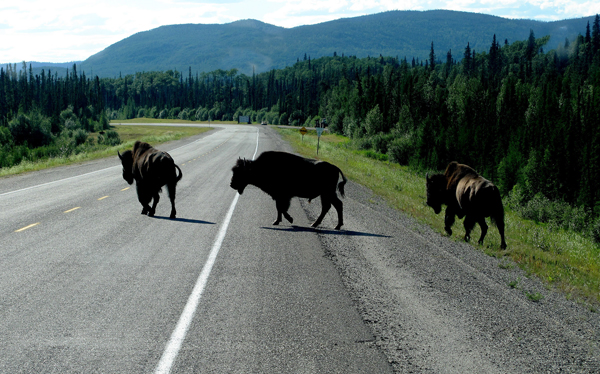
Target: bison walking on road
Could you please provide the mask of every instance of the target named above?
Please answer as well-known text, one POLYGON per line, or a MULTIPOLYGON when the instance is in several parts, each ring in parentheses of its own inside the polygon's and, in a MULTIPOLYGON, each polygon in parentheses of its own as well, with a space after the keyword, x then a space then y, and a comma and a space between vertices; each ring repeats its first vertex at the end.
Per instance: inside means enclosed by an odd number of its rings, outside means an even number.
POLYGON ((338 223, 335 229, 339 230, 343 224, 343 205, 341 200, 337 197, 336 190, 344 197, 344 186, 347 180, 339 168, 327 162, 314 160, 283 152, 269 151, 262 153, 255 161, 239 158, 232 169, 233 173, 230 186, 241 194, 247 185, 251 184, 259 188, 271 196, 276 201, 277 219, 272 223, 277 226, 282 220, 282 215, 292 224, 294 219, 287 213, 292 197, 299 197, 311 199, 321 196, 322 210, 320 215, 311 226, 316 228, 322 221, 333 203, 338 215, 338 223), (342 181, 338 183, 339 175, 341 175, 342 181))
POLYGON ((469 166, 452 161, 447 167, 445 174, 426 175, 427 205, 433 208, 436 214, 440 213, 442 204, 447 205, 445 216, 445 229, 449 236, 453 234, 451 228, 455 220, 455 216, 464 217, 465 241, 470 240, 470 233, 477 222, 481 228, 481 235, 478 243, 482 245, 488 229, 485 218, 490 217, 497 227, 501 237, 501 248, 506 249, 507 245, 505 241, 504 230, 504 209, 498 188, 489 181, 481 176, 469 166))
POLYGON ((176 192, 176 185, 182 177, 181 169, 176 165, 171 157, 168 153, 155 149, 149 144, 144 142, 136 141, 132 150, 127 150, 122 154, 118 153, 123 166, 123 178, 131 185, 135 179, 138 198, 143 207, 142 214, 146 214, 151 217, 154 216, 156 207, 160 198, 159 193, 165 184, 167 187, 172 208, 170 218, 176 218, 175 200, 176 192), (152 207, 148 204, 154 199, 152 207))

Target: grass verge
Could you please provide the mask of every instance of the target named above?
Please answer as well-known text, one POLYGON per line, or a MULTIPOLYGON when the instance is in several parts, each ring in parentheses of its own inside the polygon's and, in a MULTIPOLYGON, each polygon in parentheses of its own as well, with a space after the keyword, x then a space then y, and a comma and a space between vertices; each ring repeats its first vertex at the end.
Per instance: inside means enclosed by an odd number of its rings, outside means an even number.
MULTIPOLYGON (((500 250, 500 238, 495 226, 490 227, 483 246, 477 244, 480 233, 478 224, 471 236, 473 246, 489 255, 501 258, 510 258, 520 266, 529 275, 535 275, 545 282, 548 287, 560 290, 569 298, 585 302, 595 311, 600 305, 600 248, 588 238, 575 232, 564 230, 552 230, 546 225, 523 219, 514 212, 506 210, 506 236, 508 250, 500 250)), ((298 153, 307 157, 316 158, 330 162, 340 167, 348 178, 369 188, 384 199, 389 205, 410 215, 428 225, 441 234, 445 235, 443 213, 435 215, 432 209, 426 205, 425 176, 405 166, 373 159, 346 146, 348 139, 338 135, 325 134, 321 136, 318 158, 316 153, 317 139, 313 130, 302 138, 297 130, 287 129, 277 129, 298 153)), ((461 241, 465 234, 461 219, 457 220, 453 228, 452 240, 461 241)))
MULTIPOLYGON (((137 140, 148 142, 154 146, 162 143, 196 135, 211 130, 211 128, 205 127, 186 127, 127 125, 125 121, 119 121, 124 124, 110 127, 117 131, 123 143, 116 146, 109 146, 99 145, 95 142, 96 145, 90 147, 84 152, 63 157, 56 157, 34 161, 25 160, 18 165, 8 168, 0 168, 0 177, 1 177, 66 165, 108 157, 115 156, 117 152, 132 148, 134 142, 137 140)), ((89 135, 96 139, 98 135, 96 132, 89 135)), ((131 123, 150 123, 150 121, 142 121, 140 122, 128 122, 131 123)), ((179 123, 195 123, 190 121, 179 121, 179 123)), ((173 121, 161 120, 164 122, 173 123, 173 121)))

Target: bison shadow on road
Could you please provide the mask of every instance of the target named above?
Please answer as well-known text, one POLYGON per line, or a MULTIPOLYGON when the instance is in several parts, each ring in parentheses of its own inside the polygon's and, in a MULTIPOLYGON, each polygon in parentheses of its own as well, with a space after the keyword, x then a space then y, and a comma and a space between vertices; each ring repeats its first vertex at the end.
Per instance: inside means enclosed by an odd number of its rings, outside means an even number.
POLYGON ((166 220, 170 221, 174 221, 186 223, 205 224, 209 224, 213 225, 217 223, 212 222, 199 220, 182 218, 171 218, 163 216, 154 216, 151 218, 166 220))
POLYGON ((261 227, 261 229, 273 230, 277 231, 296 232, 312 232, 324 234, 338 235, 357 236, 379 237, 384 238, 391 238, 391 236, 357 231, 347 230, 341 229, 343 230, 323 229, 319 228, 305 227, 293 225, 289 227, 261 227))

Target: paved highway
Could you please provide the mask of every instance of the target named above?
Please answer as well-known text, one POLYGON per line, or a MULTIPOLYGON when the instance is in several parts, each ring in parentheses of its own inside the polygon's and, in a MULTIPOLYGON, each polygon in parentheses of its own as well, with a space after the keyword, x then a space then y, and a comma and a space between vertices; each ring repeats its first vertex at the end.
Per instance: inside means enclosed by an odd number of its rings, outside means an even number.
MULTIPOLYGON (((271 229, 276 212, 274 202, 261 191, 250 186, 240 198, 229 186, 230 170, 238 157, 250 158, 264 150, 288 150, 274 131, 262 126, 219 126, 209 133, 158 147, 169 152, 184 173, 177 187, 177 219, 169 220, 170 205, 165 190, 154 218, 143 216, 134 190, 122 178, 118 157, 0 179, 0 373, 9 373, 273 373, 391 373, 391 367, 360 316, 332 262, 326 258, 318 235, 312 230, 302 230, 311 223, 297 201, 290 210, 297 226, 293 233, 271 229)), ((323 225, 334 225, 329 217, 323 225)))
POLYGON ((308 227, 320 212, 320 200, 292 199, 290 211, 295 223, 272 226, 276 211, 274 202, 259 189, 249 186, 240 198, 229 186, 231 169, 238 157, 250 158, 266 150, 291 150, 268 126, 231 126, 220 126, 203 135, 163 145, 184 172, 177 190, 177 220, 169 220, 170 204, 164 195, 153 218, 141 215, 134 188, 126 188, 118 157, 0 179, 0 373, 391 373, 600 373, 600 315, 595 307, 567 299, 504 258, 490 257, 482 249, 445 237, 388 206, 368 190, 350 181, 346 186, 343 231, 332 230, 337 221, 333 208, 317 231, 308 227))

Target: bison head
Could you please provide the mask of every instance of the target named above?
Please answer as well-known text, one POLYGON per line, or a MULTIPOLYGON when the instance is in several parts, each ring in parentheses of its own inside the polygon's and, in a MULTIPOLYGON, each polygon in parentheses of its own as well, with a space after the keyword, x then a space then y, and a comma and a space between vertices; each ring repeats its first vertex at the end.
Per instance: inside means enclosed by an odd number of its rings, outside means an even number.
POLYGON ((444 174, 437 174, 430 177, 428 173, 426 176, 426 181, 427 199, 426 204, 432 208, 436 214, 439 214, 441 211, 445 193, 446 187, 446 182, 444 174))
POLYGON ((246 187, 249 183, 250 166, 253 161, 239 158, 236 163, 232 169, 233 174, 231 180, 230 187, 237 191, 241 195, 246 187))
POLYGON ((130 185, 133 184, 134 179, 133 172, 133 155, 131 150, 128 150, 121 154, 118 151, 118 155, 122 163, 123 167, 123 177, 130 185))

